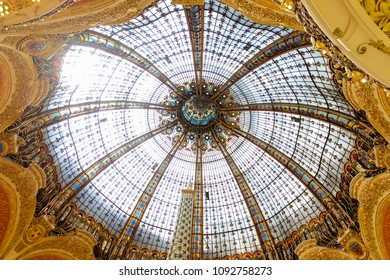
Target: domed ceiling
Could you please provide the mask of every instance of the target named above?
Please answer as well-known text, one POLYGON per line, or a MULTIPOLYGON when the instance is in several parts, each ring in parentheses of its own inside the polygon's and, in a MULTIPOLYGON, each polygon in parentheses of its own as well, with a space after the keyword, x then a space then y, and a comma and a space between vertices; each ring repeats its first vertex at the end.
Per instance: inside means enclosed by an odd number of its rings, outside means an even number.
POLYGON ((320 53, 312 49, 309 36, 304 33, 278 26, 266 26, 254 23, 236 11, 215 1, 206 1, 205 5, 189 8, 160 1, 129 22, 115 26, 104 26, 74 35, 64 57, 60 81, 55 91, 45 104, 42 115, 57 119, 44 130, 44 138, 58 168, 62 192, 58 200, 72 202, 116 236, 143 248, 167 253, 172 243, 183 189, 192 188, 195 194, 192 225, 195 250, 203 254, 202 258, 219 258, 240 253, 272 248, 300 227, 327 210, 338 216, 337 206, 331 206, 338 191, 344 166, 355 144, 356 135, 344 124, 354 119, 354 112, 333 84, 327 61, 320 53))

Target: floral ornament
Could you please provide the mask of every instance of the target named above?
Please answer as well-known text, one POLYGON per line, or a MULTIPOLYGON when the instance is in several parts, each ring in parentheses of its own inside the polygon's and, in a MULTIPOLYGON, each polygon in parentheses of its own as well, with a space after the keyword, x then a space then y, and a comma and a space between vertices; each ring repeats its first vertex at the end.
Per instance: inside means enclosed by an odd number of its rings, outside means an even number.
MULTIPOLYGON (((375 12, 376 8, 376 7, 378 0, 358 0, 364 7, 368 13, 370 13, 375 12)), ((381 0, 379 0, 380 3, 381 0)))
POLYGON ((373 21, 387 34, 390 35, 390 0, 358 0, 368 13, 373 21))
POLYGON ((378 1, 377 5, 376 6, 376 11, 370 14, 371 18, 376 22, 381 29, 386 33, 390 31, 390 0, 385 0, 387 1, 378 1))

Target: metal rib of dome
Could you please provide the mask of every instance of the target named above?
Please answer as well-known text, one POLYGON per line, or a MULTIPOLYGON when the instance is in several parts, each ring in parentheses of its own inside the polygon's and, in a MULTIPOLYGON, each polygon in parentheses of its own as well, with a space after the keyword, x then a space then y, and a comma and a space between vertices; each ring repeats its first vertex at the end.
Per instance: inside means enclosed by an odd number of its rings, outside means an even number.
POLYGON ((338 191, 344 164, 353 148, 357 133, 347 125, 355 120, 353 110, 335 88, 325 58, 311 48, 306 34, 281 27, 260 25, 252 22, 233 9, 214 1, 209 1, 195 10, 161 1, 147 9, 138 17, 123 24, 86 31, 74 36, 69 51, 65 54, 60 84, 45 105, 41 119, 57 116, 55 120, 45 122, 44 139, 54 156, 63 190, 51 204, 52 208, 64 199, 73 202, 118 237, 142 248, 167 252, 172 242, 182 189, 191 184, 198 195, 194 201, 199 203, 197 238, 201 258, 215 258, 256 251, 270 252, 293 231, 325 211, 340 218, 345 214, 333 199, 338 191))

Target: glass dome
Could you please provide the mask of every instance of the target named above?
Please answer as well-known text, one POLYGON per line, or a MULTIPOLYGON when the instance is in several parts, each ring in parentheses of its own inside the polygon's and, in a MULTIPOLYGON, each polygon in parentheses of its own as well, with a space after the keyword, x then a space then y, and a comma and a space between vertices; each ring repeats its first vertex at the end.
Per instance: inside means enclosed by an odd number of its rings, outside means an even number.
POLYGON ((218 258, 275 247, 303 225, 327 211, 333 212, 331 204, 339 189, 344 166, 355 144, 356 134, 344 124, 355 117, 354 111, 334 85, 327 61, 320 53, 311 48, 309 35, 279 26, 265 26, 253 22, 231 8, 216 1, 206 1, 205 5, 189 8, 160 1, 145 10, 140 16, 126 23, 114 26, 103 26, 74 35, 68 50, 64 56, 60 82, 51 97, 45 103, 43 113, 48 116, 57 115, 58 121, 44 129, 44 138, 58 168, 62 192, 75 204, 114 235, 141 248, 167 253, 171 245, 180 206, 181 190, 190 187, 195 191, 194 204, 201 205, 194 212, 203 258, 218 258))

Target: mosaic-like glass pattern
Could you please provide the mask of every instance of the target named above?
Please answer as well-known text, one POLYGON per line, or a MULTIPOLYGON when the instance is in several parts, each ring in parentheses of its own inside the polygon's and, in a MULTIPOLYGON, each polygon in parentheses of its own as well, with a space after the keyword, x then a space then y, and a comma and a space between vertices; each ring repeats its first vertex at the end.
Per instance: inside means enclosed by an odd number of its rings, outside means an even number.
POLYGON ((354 148, 357 135, 366 136, 364 131, 354 120, 354 111, 333 84, 327 61, 305 42, 305 34, 296 35, 295 31, 279 26, 265 26, 254 23, 236 11, 216 1, 207 0, 202 9, 189 10, 162 0, 145 10, 140 16, 123 24, 99 27, 73 36, 69 50, 65 55, 59 83, 51 98, 45 102, 41 120, 46 144, 59 173, 59 182, 72 202, 113 234, 139 247, 167 253, 171 246, 181 201, 181 190, 196 185, 193 203, 196 207, 191 231, 198 236, 190 245, 207 260, 247 252, 266 251, 324 211, 339 213, 327 204, 339 191, 345 164, 354 148), (251 69, 251 58, 264 59, 251 69), (207 84, 207 88, 190 90, 191 83, 197 87, 207 84), (200 97, 208 92, 211 97, 202 103, 200 97), (203 36, 202 42, 191 39, 190 35, 203 36), (291 36, 285 41, 293 44, 290 49, 282 42, 291 36), (201 10, 202 21, 195 20, 201 10), (313 108, 311 112, 298 111, 313 108), (180 110, 186 121, 180 119, 180 110), (203 25, 202 33, 197 25, 203 25))

